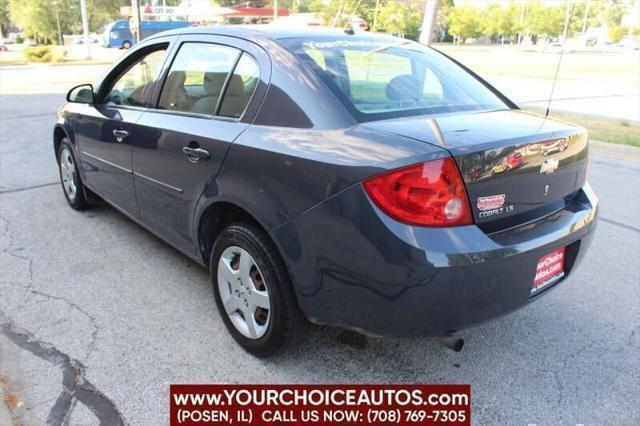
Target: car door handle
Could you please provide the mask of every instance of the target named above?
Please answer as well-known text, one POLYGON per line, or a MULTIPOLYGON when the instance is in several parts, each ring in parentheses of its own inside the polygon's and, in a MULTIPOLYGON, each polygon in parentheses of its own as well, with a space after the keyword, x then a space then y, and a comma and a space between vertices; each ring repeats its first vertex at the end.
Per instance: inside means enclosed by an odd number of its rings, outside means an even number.
POLYGON ((207 150, 197 147, 186 146, 182 148, 183 153, 187 156, 188 160, 195 163, 201 159, 206 159, 210 158, 210 154, 207 150))
POLYGON ((115 129, 114 131, 113 129, 113 134, 116 138, 117 142, 122 143, 125 138, 129 135, 128 131, 120 129, 115 129))

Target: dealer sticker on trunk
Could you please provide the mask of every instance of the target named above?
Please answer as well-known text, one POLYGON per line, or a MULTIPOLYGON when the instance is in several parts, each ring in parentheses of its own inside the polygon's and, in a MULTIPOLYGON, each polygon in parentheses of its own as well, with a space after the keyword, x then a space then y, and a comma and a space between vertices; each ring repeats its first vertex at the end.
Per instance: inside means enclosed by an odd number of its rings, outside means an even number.
POLYGON ((477 206, 480 211, 484 211, 496 209, 503 207, 505 200, 506 196, 504 193, 495 195, 480 197, 477 200, 477 206))
POLYGON ((540 259, 537 265, 535 279, 531 290, 531 294, 534 294, 556 282, 564 276, 564 270, 565 248, 563 247, 553 251, 540 259))
POLYGON ((511 213, 514 209, 513 205, 504 206, 506 198, 506 194, 498 194, 496 195, 485 196, 477 198, 477 207, 479 211, 479 217, 484 218, 505 213, 511 213))

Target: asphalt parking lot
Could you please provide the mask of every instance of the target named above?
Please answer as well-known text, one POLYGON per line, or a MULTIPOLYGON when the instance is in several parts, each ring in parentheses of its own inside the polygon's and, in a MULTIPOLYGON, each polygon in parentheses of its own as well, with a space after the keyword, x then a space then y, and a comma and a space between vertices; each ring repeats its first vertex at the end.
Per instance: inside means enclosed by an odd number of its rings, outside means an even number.
POLYGON ((466 348, 456 354, 427 339, 361 339, 328 327, 313 327, 307 341, 294 353, 271 360, 257 360, 243 352, 232 340, 218 316, 206 271, 105 204, 84 212, 75 212, 67 206, 60 186, 50 137, 56 109, 63 101, 65 88, 97 77, 105 68, 92 66, 56 67, 3 67, 0 76, 0 389, 17 397, 14 410, 26 424, 58 423, 79 424, 163 424, 168 419, 168 388, 170 383, 472 383, 472 422, 512 424, 640 424, 640 372, 640 160, 622 151, 610 156, 601 148, 590 157, 589 178, 601 200, 601 218, 591 249, 580 269, 542 300, 508 317, 462 332, 466 348))

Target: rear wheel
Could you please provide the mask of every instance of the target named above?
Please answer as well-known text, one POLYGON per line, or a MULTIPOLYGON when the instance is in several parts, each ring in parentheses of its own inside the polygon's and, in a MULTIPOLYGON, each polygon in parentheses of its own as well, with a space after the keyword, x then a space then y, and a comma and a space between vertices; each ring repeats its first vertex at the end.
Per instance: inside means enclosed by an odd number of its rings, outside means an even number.
POLYGON ((131 48, 132 45, 130 41, 124 41, 122 44, 122 48, 124 49, 128 49, 131 48))
POLYGON ((212 249, 210 269, 216 303, 221 316, 227 328, 237 342, 247 351, 258 357, 268 357, 292 348, 302 341, 309 325, 298 306, 288 273, 273 243, 263 230, 253 224, 237 224, 230 226, 221 232, 212 249))
POLYGON ((71 142, 68 138, 63 138, 60 144, 58 154, 59 171, 61 182, 66 200, 71 207, 77 210, 85 209, 90 206, 85 194, 85 190, 80 177, 74 155, 71 142))

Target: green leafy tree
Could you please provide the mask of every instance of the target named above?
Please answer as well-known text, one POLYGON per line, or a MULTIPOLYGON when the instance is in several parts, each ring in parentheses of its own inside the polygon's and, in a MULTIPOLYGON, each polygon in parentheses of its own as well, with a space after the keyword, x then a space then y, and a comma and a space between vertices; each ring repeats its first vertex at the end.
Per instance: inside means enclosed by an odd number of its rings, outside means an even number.
POLYGON ((583 27, 585 27, 585 14, 587 14, 586 27, 585 29, 602 26, 603 14, 606 4, 604 0, 589 0, 587 9, 587 2, 576 2, 573 6, 573 14, 568 31, 573 35, 582 33, 583 27))
POLYGON ((58 9, 58 15, 60 19, 60 28, 63 33, 70 33, 74 25, 77 21, 75 16, 79 16, 79 11, 75 4, 72 0, 58 0, 55 4, 48 0, 32 0, 28 1, 20 0, 9 0, 9 8, 12 21, 25 32, 28 37, 32 37, 38 41, 46 43, 50 43, 57 40, 57 31, 56 6, 58 9))
MULTIPOLYGON (((325 5, 321 0, 315 0, 310 5, 310 10, 313 12, 328 25, 337 26, 343 26, 347 17, 351 15, 356 15, 367 21, 367 23, 371 26, 375 20, 376 8, 376 0, 332 0, 325 5)), ((379 0, 378 5, 380 6, 388 2, 385 0, 379 0)))
MULTIPOLYGON (((87 0, 87 11, 90 31, 93 32, 100 30, 107 24, 116 20, 124 18, 120 14, 120 8, 123 6, 130 6, 131 2, 127 0, 87 0)), ((79 10, 76 15, 77 21, 75 32, 81 32, 82 28, 81 23, 81 18, 79 10)), ((167 6, 171 6, 170 2, 167 2, 167 6)))
POLYGON ((607 4, 603 14, 603 24, 612 27, 619 26, 621 25, 623 16, 627 13, 627 3, 623 0, 613 0, 607 4))
POLYGON ((497 5, 490 5, 484 12, 481 17, 482 21, 482 34, 488 37, 501 36, 503 41, 505 36, 513 35, 516 30, 516 17, 517 19, 516 11, 513 7, 503 8, 497 5))
POLYGON ((613 26, 608 29, 608 34, 607 32, 608 37, 611 42, 616 43, 620 42, 628 33, 628 29, 624 27, 620 26, 613 26))
POLYGON ((539 4, 534 3, 529 5, 525 17, 524 27, 527 32, 541 36, 558 36, 563 33, 566 14, 566 6, 562 4, 548 7, 544 7, 539 4))
POLYGON ((481 35, 482 24, 481 20, 480 13, 475 7, 469 6, 456 7, 450 8, 447 18, 448 29, 449 33, 456 36, 463 43, 469 38, 474 38, 481 35))
POLYGON ((387 32, 400 34, 408 38, 417 39, 422 18, 422 15, 415 9, 392 0, 390 1, 380 9, 378 20, 381 27, 387 32))
POLYGON ((0 36, 3 37, 7 35, 8 29, 11 24, 9 13, 9 0, 0 0, 0 36))

